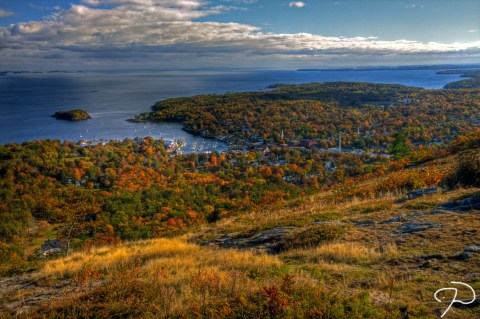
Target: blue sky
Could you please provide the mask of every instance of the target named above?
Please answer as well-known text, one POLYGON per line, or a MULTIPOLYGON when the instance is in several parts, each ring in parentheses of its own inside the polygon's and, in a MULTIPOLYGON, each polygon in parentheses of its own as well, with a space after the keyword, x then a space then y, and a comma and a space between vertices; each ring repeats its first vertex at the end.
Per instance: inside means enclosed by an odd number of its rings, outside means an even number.
POLYGON ((480 62, 480 1, 476 0, 382 0, 311 0, 299 1, 265 0, 73 0, 66 1, 39 0, 0 0, 0 69, 45 68, 87 68, 132 67, 197 67, 201 66, 266 67, 280 68, 451 63, 465 63, 480 62))
POLYGON ((294 9, 288 6, 289 1, 268 0, 264 1, 260 0, 248 7, 248 12, 232 11, 227 14, 213 17, 214 21, 226 22, 231 21, 262 26, 267 26, 269 31, 281 33, 296 33, 305 32, 322 35, 351 37, 362 36, 374 36, 387 40, 405 39, 423 41, 470 41, 479 40, 480 35, 468 31, 480 28, 480 1, 474 0, 430 0, 422 1, 380 0, 371 1, 355 0, 331 1, 327 0, 305 1, 305 7, 294 9))

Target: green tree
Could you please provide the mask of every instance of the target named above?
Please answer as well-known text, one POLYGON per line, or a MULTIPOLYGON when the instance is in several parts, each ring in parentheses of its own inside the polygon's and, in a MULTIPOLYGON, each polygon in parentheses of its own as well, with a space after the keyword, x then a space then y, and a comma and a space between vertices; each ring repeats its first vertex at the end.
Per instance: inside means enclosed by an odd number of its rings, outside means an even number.
POLYGON ((399 159, 404 157, 410 154, 411 152, 411 147, 407 140, 407 139, 402 133, 398 133, 395 135, 395 139, 390 146, 389 151, 394 157, 395 159, 399 159))

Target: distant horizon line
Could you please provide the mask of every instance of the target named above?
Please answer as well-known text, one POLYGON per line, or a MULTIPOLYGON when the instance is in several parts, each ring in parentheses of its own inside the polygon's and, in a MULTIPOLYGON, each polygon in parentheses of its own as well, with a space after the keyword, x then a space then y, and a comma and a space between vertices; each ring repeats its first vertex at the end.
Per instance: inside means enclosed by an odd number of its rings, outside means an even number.
POLYGON ((480 63, 461 63, 457 64, 451 63, 446 64, 423 64, 401 65, 385 65, 377 66, 373 65, 365 66, 337 66, 327 67, 323 66, 315 67, 288 68, 276 67, 204 67, 182 68, 108 68, 86 69, 35 69, 27 70, 23 69, 13 70, 0 70, 0 76, 4 76, 10 73, 18 74, 25 73, 76 73, 100 71, 176 71, 204 71, 227 70, 251 70, 306 71, 365 71, 388 70, 412 70, 429 69, 433 70, 442 69, 451 69, 464 68, 471 69, 480 68, 480 63))

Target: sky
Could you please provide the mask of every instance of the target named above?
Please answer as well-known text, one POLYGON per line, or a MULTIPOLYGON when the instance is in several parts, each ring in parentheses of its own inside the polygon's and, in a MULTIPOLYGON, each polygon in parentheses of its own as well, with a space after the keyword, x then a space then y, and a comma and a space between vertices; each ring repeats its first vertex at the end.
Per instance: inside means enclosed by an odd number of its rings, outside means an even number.
POLYGON ((480 0, 308 0, 302 1, 264 0, 0 0, 0 70, 102 69, 115 68, 197 68, 209 67, 258 68, 277 68, 290 69, 312 67, 320 68, 389 65, 447 64, 480 63, 480 0))

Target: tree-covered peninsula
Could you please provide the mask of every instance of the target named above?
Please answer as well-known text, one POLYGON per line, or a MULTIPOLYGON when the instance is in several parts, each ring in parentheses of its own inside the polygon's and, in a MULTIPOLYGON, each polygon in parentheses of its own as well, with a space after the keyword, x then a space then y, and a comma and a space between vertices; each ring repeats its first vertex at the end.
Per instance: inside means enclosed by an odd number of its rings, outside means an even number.
POLYGON ((228 93, 221 95, 204 95, 182 98, 175 98, 157 102, 151 112, 142 114, 136 118, 145 121, 173 121, 182 122, 186 131, 208 137, 214 137, 238 145, 250 146, 259 143, 287 144, 307 139, 324 149, 336 146, 340 135, 344 147, 352 148, 386 150, 397 134, 402 133, 413 145, 422 146, 451 141, 463 133, 474 130, 478 124, 478 116, 480 109, 480 89, 456 90, 434 90, 395 85, 364 83, 333 82, 292 85, 274 85, 272 91, 258 92, 228 93))

